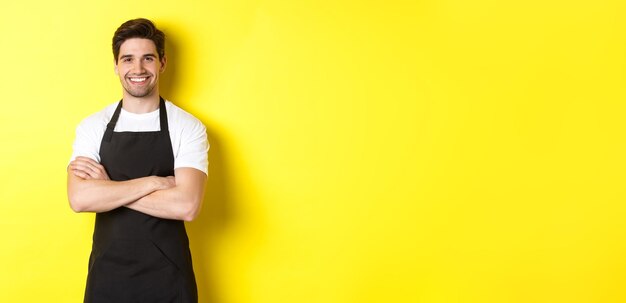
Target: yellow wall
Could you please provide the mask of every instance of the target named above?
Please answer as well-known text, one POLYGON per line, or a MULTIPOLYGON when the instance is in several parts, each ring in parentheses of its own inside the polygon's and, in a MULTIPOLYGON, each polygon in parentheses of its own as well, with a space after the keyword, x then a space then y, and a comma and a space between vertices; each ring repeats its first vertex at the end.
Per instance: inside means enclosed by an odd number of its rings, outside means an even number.
POLYGON ((626 8, 623 1, 497 1, 493 0, 337 1, 242 1, 42 1, 4 1, 0 7, 1 108, 0 113, 0 302, 81 302, 84 286, 94 215, 72 213, 65 198, 65 170, 78 121, 121 97, 121 90, 113 71, 110 39, 117 26, 127 19, 143 16, 153 19, 168 35, 169 66, 162 94, 200 118, 208 126, 211 143, 208 193, 201 217, 188 225, 202 302, 238 303, 505 302, 626 302, 626 200, 626 103, 626 8))

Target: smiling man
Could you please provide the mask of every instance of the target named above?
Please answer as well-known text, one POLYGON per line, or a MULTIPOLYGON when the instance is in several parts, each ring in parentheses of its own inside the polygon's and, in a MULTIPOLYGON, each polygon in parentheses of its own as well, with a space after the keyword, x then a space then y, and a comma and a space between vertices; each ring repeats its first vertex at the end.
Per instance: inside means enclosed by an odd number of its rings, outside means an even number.
POLYGON ((113 45, 115 72, 119 77, 123 90, 123 99, 84 119, 78 126, 68 173, 67 186, 70 205, 75 212, 96 212, 96 220, 84 301, 92 303, 117 302, 197 302, 197 290, 184 221, 192 221, 199 212, 203 198, 208 166, 207 152, 209 147, 205 127, 199 120, 159 95, 159 76, 165 70, 166 60, 164 48, 165 35, 146 19, 135 19, 123 23, 114 34, 113 45))

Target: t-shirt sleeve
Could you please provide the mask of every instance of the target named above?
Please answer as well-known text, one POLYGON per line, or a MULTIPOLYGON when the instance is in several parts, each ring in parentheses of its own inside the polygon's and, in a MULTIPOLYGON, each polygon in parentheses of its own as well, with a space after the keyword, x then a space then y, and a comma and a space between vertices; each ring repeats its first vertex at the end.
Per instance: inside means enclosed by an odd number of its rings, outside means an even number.
POLYGON ((175 169, 177 168, 188 167, 197 169, 208 175, 208 156, 209 144, 205 127, 199 120, 195 120, 182 130, 179 151, 175 158, 175 169))
POLYGON ((74 160, 76 157, 81 156, 90 158, 100 163, 99 148, 99 139, 94 129, 87 126, 85 120, 77 126, 76 131, 76 136, 73 145, 73 152, 71 157, 70 162, 74 160))

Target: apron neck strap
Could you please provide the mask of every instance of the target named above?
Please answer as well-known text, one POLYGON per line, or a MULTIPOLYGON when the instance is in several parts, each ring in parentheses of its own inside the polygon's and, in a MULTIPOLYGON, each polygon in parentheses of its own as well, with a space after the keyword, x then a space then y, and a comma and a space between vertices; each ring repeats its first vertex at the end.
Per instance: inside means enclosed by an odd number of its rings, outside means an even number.
POLYGON ((165 106, 165 102, 163 98, 161 96, 160 98, 160 102, 159 106, 160 110, 160 131, 163 132, 168 132, 168 125, 167 114, 165 106))
MULTIPOLYGON (((111 119, 107 125, 105 133, 103 138, 106 142, 110 142, 116 125, 122 108, 123 100, 120 100, 111 118, 111 119)), ((159 105, 160 113, 159 111, 160 119, 160 132, 166 132, 169 130, 168 127, 167 115, 165 107, 165 103, 164 98, 160 97, 159 105)))

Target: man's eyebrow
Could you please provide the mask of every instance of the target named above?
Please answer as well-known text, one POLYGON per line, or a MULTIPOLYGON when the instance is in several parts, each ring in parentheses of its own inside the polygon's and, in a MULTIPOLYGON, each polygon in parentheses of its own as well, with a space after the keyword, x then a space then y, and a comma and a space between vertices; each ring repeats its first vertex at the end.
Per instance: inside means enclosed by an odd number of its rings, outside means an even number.
MULTIPOLYGON (((142 55, 142 57, 157 57, 156 54, 150 53, 142 55)), ((120 56, 120 59, 125 58, 131 58, 134 56, 130 54, 127 54, 125 55, 120 56)))

